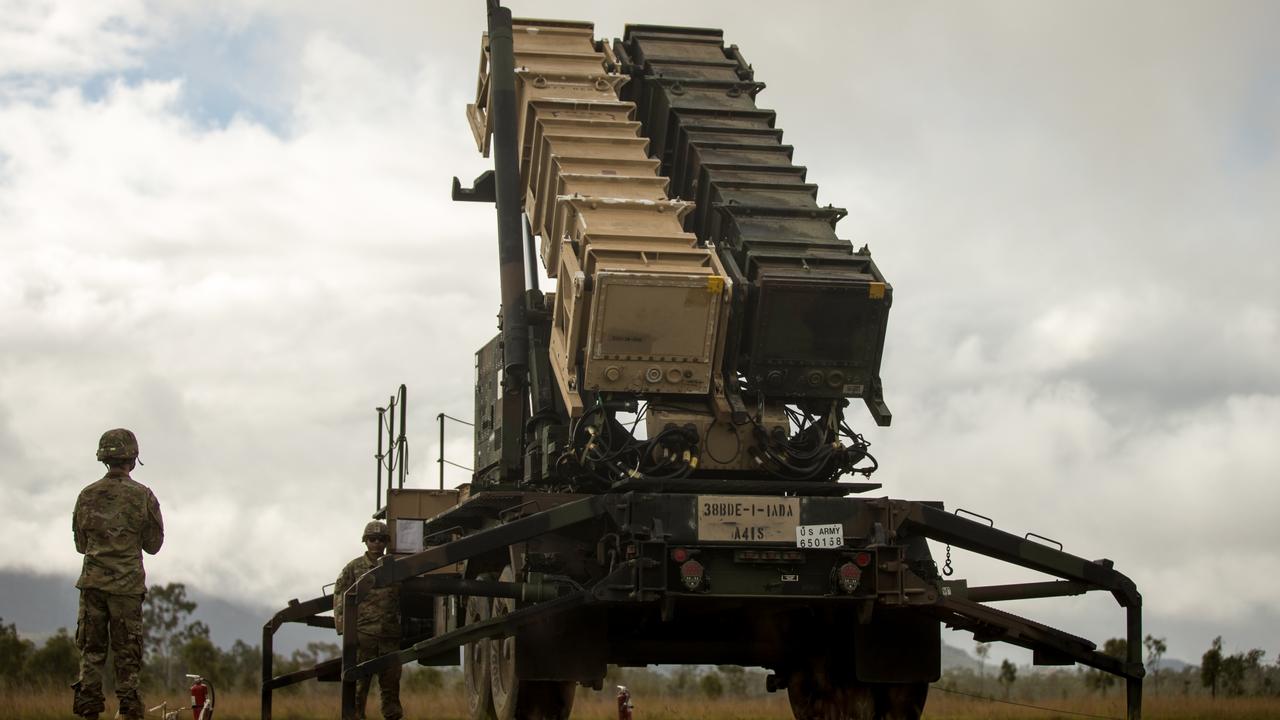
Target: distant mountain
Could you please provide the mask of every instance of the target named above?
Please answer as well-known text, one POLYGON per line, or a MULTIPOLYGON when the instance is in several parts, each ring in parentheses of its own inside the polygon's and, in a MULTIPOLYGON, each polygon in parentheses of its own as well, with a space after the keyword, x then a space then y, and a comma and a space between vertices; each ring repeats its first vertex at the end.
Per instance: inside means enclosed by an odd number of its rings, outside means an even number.
POLYGON ((979 661, 975 658, 971 656, 964 650, 948 644, 944 641, 942 644, 941 662, 943 671, 954 669, 968 669, 978 673, 980 665, 979 661))
POLYGON ((1180 672, 1189 667, 1193 667, 1193 664, 1185 662, 1181 660, 1173 658, 1162 658, 1158 664, 1153 664, 1153 667, 1148 668, 1149 671, 1158 667, 1163 672, 1180 672))
MULTIPOLYGON (((15 570, 0 569, 0 616, 5 624, 13 623, 22 636, 39 643, 62 627, 74 634, 78 608, 78 590, 74 587, 76 578, 70 575, 47 575, 15 570)), ((188 597, 198 603, 193 618, 209 625, 211 638, 218 647, 229 648, 238 638, 251 645, 260 645, 263 625, 277 609, 227 600, 192 586, 187 586, 188 597)), ((286 624, 276 635, 274 641, 276 652, 287 655, 313 641, 336 642, 337 637, 330 631, 286 624)))

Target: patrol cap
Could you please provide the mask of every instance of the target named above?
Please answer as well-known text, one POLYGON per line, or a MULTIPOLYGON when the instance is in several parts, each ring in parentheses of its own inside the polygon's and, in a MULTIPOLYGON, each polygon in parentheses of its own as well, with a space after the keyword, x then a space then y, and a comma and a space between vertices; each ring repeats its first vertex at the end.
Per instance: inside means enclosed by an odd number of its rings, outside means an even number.
POLYGON ((363 530, 362 541, 371 537, 378 537, 389 538, 389 533, 386 523, 378 520, 368 522, 363 530))
POLYGON ((133 432, 124 428, 115 428, 107 431, 101 436, 96 456, 98 461, 111 460, 122 460, 135 459, 139 454, 138 442, 133 432))

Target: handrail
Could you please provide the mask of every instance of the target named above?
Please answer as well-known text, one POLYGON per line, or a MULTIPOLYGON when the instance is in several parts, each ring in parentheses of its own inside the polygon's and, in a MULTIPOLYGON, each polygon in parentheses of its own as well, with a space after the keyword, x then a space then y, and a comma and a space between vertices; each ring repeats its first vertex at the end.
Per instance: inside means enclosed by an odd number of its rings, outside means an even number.
POLYGON ((439 489, 444 490, 444 467, 446 464, 466 470, 474 472, 474 468, 468 468, 460 464, 449 461, 444 457, 445 423, 446 419, 469 426, 474 427, 474 423, 463 420, 442 412, 437 414, 437 419, 439 426, 439 455, 437 461, 439 468, 439 489))
POLYGON ((262 652, 261 716, 263 720, 271 720, 273 690, 326 674, 335 662, 340 670, 342 659, 336 658, 319 664, 308 670, 302 670, 280 676, 274 676, 274 634, 284 623, 297 622, 313 626, 334 627, 332 617, 319 617, 321 613, 333 609, 333 596, 324 594, 301 603, 295 599, 289 601, 288 605, 273 616, 263 627, 261 648, 262 652))

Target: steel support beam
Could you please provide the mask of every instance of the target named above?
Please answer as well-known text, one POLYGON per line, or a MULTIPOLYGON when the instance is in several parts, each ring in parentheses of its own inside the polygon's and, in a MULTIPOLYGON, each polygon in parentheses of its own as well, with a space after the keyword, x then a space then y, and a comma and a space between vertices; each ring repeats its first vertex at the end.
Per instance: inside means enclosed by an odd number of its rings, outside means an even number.
MULTIPOLYGON (((944 599, 939 606, 971 621, 973 626, 1002 628, 1008 635, 1000 639, 1034 649, 1038 645, 1089 666, 1126 679, 1127 713, 1129 720, 1140 720, 1142 679, 1146 672, 1141 660, 1142 598, 1133 580, 1113 569, 1109 561, 1089 561, 1058 549, 1011 534, 923 503, 905 502, 899 505, 905 512, 900 529, 1010 563, 1058 577, 1086 588, 1109 591, 1126 611, 1126 656, 1122 661, 1090 649, 1084 652, 1061 639, 1067 634, 1036 636, 1044 634, 1035 629, 1038 624, 979 604, 970 600, 944 599)), ((1009 586, 995 586, 995 594, 1015 592, 1009 586)), ((970 630, 962 620, 952 624, 970 630)), ((981 597, 983 588, 975 588, 981 597)), ((1057 583, 1033 584, 1053 586, 1057 583)))
POLYGON ((644 478, 629 478, 617 481, 610 487, 610 492, 618 493, 631 491, 644 492, 768 495, 791 493, 797 496, 819 497, 841 497, 873 491, 881 488, 883 484, 866 482, 819 482, 770 479, 766 480, 755 480, 724 478, 690 478, 665 480, 644 478))
MULTIPOLYGON (((523 625, 545 619, 551 615, 572 610, 589 602, 608 602, 608 593, 602 589, 621 581, 634 582, 631 568, 625 563, 611 575, 601 580, 593 590, 585 589, 518 609, 506 615, 475 623, 420 642, 409 648, 368 660, 355 666, 350 675, 356 678, 368 677, 394 664, 403 664, 454 650, 463 645, 492 637, 509 635, 523 625)), ((521 585, 517 583, 500 583, 476 582, 477 587, 521 585)))
POLYGON ((541 602, 560 597, 558 586, 547 583, 528 583, 473 580, 440 575, 414 578, 414 591, 437 595, 453 595, 513 599, 523 603, 541 602))
POLYGON ((334 658, 317 664, 317 665, 273 678, 268 684, 271 689, 276 689, 314 678, 321 679, 337 679, 341 670, 341 663, 340 658, 334 658))
POLYGON ((263 628, 261 648, 261 669, 260 702, 260 715, 262 720, 271 720, 272 716, 273 687, 272 683, 274 674, 274 653, 273 638, 275 630, 269 621, 263 628))
POLYGON ((323 595, 303 602, 291 600, 287 606, 275 614, 263 627, 261 673, 262 671, 261 698, 261 717, 265 720, 270 720, 272 713, 272 694, 274 689, 299 682, 315 675, 300 677, 282 682, 281 678, 288 678, 299 673, 290 674, 279 678, 274 677, 274 634, 284 624, 290 622, 298 622, 313 626, 333 627, 333 619, 316 617, 321 613, 333 609, 333 596, 323 595))
POLYGON ((967 599, 976 602, 990 602, 1014 600, 1072 596, 1086 594, 1091 588, 1082 583, 1069 581, 1051 581, 1027 583, 970 587, 966 593, 967 599))
POLYGON ((942 620, 952 627, 973 632, 984 640, 998 640, 1029 649, 1043 648, 1068 657, 1077 662, 1111 673, 1123 676, 1128 676, 1122 661, 1096 652, 1096 646, 1093 642, 1019 616, 969 600, 954 598, 943 598, 936 605, 942 620))
POLYGON ((495 193, 499 252, 502 325, 503 383, 501 462, 499 476, 502 482, 517 483, 521 478, 524 453, 524 431, 528 402, 528 323, 525 295, 526 281, 519 160, 518 113, 511 10, 491 0, 488 5, 489 64, 490 69, 488 111, 493 120, 493 150, 495 177, 495 193))
MULTIPOLYGON (((1141 653, 1143 637, 1142 632, 1142 608, 1140 600, 1138 603, 1127 607, 1127 637, 1126 641, 1127 663, 1130 668, 1143 669, 1141 653)), ((1141 720, 1142 692, 1144 671, 1135 674, 1126 676, 1126 693, 1128 720, 1141 720)))
POLYGON ((571 595, 521 608, 505 615, 462 627, 448 633, 422 641, 409 648, 370 659, 343 673, 344 678, 360 679, 371 676, 386 668, 429 657, 453 650, 465 644, 475 642, 493 637, 510 635, 518 628, 531 622, 544 619, 549 615, 574 609, 584 604, 589 595, 587 591, 578 591, 571 595))
POLYGON ((578 524, 602 515, 607 502, 616 501, 618 496, 600 495, 581 499, 496 526, 402 558, 386 558, 380 565, 361 576, 343 596, 342 673, 342 705, 344 719, 355 714, 355 680, 364 674, 363 669, 357 674, 357 623, 360 599, 375 587, 385 587, 454 563, 507 548, 511 544, 578 524))
POLYGON ((903 530, 978 553, 990 557, 1068 580, 1082 583, 1091 587, 1112 592, 1121 606, 1141 605, 1141 597, 1133 581, 1102 562, 1090 561, 1040 543, 1031 541, 923 503, 909 502, 901 504, 906 507, 906 515, 901 524, 903 530))
MULTIPOLYGON (((603 515, 608 502, 617 501, 617 495, 597 495, 570 502, 465 536, 447 543, 407 556, 386 559, 383 563, 366 574, 374 584, 367 587, 382 587, 433 571, 447 565, 463 561, 545 533, 554 532, 603 515)), ((363 577, 354 587, 365 587, 363 577)))

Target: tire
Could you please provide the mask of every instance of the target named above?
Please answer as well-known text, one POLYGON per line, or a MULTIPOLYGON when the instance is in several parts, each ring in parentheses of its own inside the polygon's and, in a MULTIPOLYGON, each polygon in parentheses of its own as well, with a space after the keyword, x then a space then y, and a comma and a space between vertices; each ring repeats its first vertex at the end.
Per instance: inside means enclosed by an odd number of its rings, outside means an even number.
MULTIPOLYGON (((481 640, 477 642, 463 645, 463 667, 464 685, 469 717, 473 720, 495 720, 496 716, 492 696, 491 668, 488 641, 481 640)), ((487 598, 470 597, 466 600, 464 625, 469 625, 491 618, 491 600, 487 598)))
MULTIPOLYGON (((497 720, 567 720, 573 708, 576 686, 572 681, 524 681, 517 679, 515 667, 518 650, 515 637, 509 636, 487 640, 488 648, 492 703, 497 720)), ((506 597, 493 600, 493 617, 505 615, 515 609, 515 601, 506 597)), ((499 580, 503 582, 515 582, 515 574, 509 564, 503 570, 499 580)))
POLYGON ((870 684, 858 682, 852 677, 852 673, 831 673, 827 661, 819 659, 811 662, 807 668, 791 672, 788 679, 787 692, 793 714, 796 720, 874 720, 878 719, 875 694, 870 684))
POLYGON ((912 683, 879 683, 875 685, 875 699, 878 719, 889 720, 918 720, 922 716, 929 689, 929 684, 922 682, 912 683))

